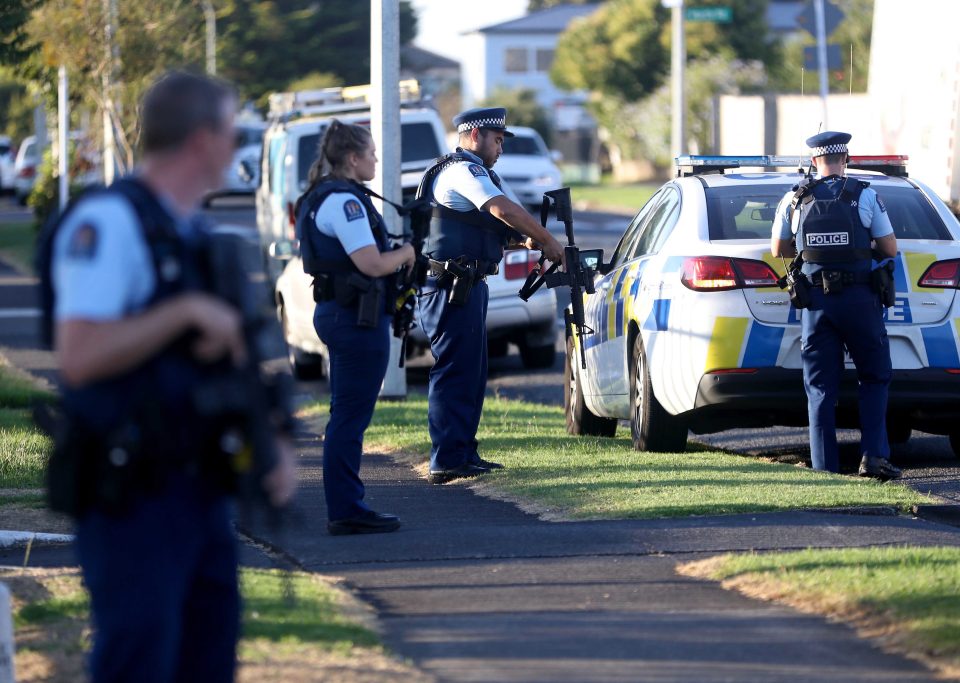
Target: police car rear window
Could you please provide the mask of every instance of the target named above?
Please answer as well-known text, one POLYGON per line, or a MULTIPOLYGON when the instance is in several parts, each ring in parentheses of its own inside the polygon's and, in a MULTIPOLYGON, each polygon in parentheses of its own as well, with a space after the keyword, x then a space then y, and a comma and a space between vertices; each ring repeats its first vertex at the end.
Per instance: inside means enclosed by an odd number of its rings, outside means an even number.
POLYGON ((778 203, 792 185, 745 186, 705 188, 708 212, 709 234, 711 240, 756 239, 769 239, 778 203))
MULTIPOLYGON (((766 186, 721 187, 705 188, 707 204, 710 240, 755 239, 769 239, 777 207, 784 194, 791 189, 791 185, 772 185, 766 186)), ((898 239, 952 240, 950 234, 934 208, 918 189, 911 187, 878 186, 874 187, 885 206, 898 239)))

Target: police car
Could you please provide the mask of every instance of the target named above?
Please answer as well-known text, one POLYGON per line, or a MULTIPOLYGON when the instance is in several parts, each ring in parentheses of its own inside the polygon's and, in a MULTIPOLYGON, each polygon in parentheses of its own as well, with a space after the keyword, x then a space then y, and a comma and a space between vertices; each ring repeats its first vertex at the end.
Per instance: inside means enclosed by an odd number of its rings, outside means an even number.
MULTIPOLYGON (((738 427, 807 424, 800 351, 800 313, 776 284, 786 265, 770 254, 771 227, 779 201, 802 177, 797 173, 762 170, 802 166, 809 160, 793 157, 688 157, 678 158, 678 177, 662 186, 630 222, 609 263, 601 265, 593 294, 584 296, 586 324, 593 332, 580 339, 568 329, 565 371, 565 409, 569 433, 613 436, 619 419, 629 419, 634 445, 640 451, 683 451, 689 431, 707 433, 738 427), (587 368, 579 362, 582 343, 587 368)), ((960 455, 960 247, 960 222, 927 187, 906 175, 906 157, 851 157, 847 174, 869 182, 885 204, 899 244, 896 262, 896 305, 885 312, 893 366, 887 427, 891 442, 905 442, 913 429, 949 436, 954 453, 960 455)), ((858 427, 855 370, 848 356, 837 415, 838 427, 858 427)))

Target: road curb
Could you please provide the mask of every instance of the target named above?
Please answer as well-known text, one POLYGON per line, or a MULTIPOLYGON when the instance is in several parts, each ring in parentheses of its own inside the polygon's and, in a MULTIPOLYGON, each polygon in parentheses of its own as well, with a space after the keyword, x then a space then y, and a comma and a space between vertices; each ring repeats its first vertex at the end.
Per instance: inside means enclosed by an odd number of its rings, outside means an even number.
POLYGON ((0 530, 0 548, 24 547, 28 545, 52 545, 67 544, 71 543, 75 540, 75 536, 70 534, 58 534, 8 530, 0 530))
POLYGON ((930 504, 928 505, 915 505, 911 508, 914 515, 924 520, 953 526, 960 527, 960 505, 954 504, 930 504))
POLYGON ((801 508, 800 511, 810 513, 820 513, 865 516, 898 516, 902 513, 899 509, 893 506, 864 506, 860 507, 852 506, 850 507, 826 508, 801 508))

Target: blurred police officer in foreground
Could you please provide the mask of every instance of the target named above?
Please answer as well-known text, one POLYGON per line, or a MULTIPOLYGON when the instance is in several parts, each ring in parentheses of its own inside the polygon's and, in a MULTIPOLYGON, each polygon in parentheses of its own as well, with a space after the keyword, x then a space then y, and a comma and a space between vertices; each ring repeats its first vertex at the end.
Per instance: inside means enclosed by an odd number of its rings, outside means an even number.
POLYGON ((539 246, 550 261, 562 260, 563 248, 523 207, 505 195, 500 179, 492 169, 502 151, 503 138, 513 136, 506 128, 506 110, 499 107, 464 111, 452 119, 460 138, 457 151, 438 160, 425 174, 417 194, 437 204, 424 252, 431 260, 430 274, 418 300, 419 322, 430 340, 435 361, 429 380, 429 427, 432 443, 429 479, 438 485, 457 478, 481 475, 501 465, 480 458, 476 436, 484 399, 487 375, 486 317, 489 292, 484 277, 497 272, 506 245, 517 242, 530 249, 539 246))
POLYGON ((855 364, 859 383, 859 406, 862 458, 858 474, 886 480, 899 477, 901 472, 889 462, 889 447, 886 431, 887 394, 891 375, 891 361, 881 302, 871 273, 878 260, 895 258, 898 245, 883 203, 867 182, 845 177, 850 134, 825 131, 807 140, 819 177, 787 193, 779 205, 771 240, 773 256, 794 256, 798 249, 803 261, 801 270, 809 284, 810 306, 802 312, 802 358, 805 389, 808 397, 809 427, 812 464, 815 469, 838 472, 839 462, 835 423, 835 412, 846 350, 855 364))
POLYGON ((368 129, 334 120, 328 126, 320 146, 317 160, 310 171, 310 186, 296 204, 297 231, 300 236, 304 270, 313 277, 315 309, 314 327, 329 351, 331 403, 323 450, 323 480, 328 513, 328 531, 334 535, 395 531, 401 524, 395 515, 372 511, 364 502, 364 487, 359 475, 364 431, 370 422, 389 359, 391 316, 394 311, 392 277, 401 267, 414 265, 415 252, 409 243, 396 250, 389 250, 385 225, 361 183, 374 179, 377 159, 374 142, 368 129))
MULTIPOLYGON (((63 407, 71 425, 70 446, 83 455, 77 472, 95 489, 77 518, 77 546, 85 583, 89 589, 95 630, 91 666, 94 681, 232 681, 239 621, 236 546, 222 457, 215 457, 222 433, 192 406, 191 393, 217 364, 239 363, 247 354, 238 310, 202 290, 207 277, 201 251, 210 231, 196 212, 203 195, 221 186, 223 173, 233 156, 235 95, 225 84, 207 78, 175 72, 158 79, 143 97, 140 116, 143 162, 136 174, 79 201, 60 224, 53 247, 52 276, 55 295, 55 345, 63 387, 63 407)), ((284 504, 293 494, 295 478, 289 445, 278 438, 279 461, 263 482, 274 504, 284 504)))

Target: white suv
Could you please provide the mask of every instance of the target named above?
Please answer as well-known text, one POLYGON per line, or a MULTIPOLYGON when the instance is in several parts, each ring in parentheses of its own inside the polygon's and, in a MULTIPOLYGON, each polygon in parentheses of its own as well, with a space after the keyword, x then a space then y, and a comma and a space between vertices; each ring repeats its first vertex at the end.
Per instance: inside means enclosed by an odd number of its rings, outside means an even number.
POLYGON ((504 139, 502 153, 496 164, 495 169, 498 174, 510 187, 525 206, 532 207, 539 207, 544 192, 560 188, 562 180, 560 171, 555 163, 555 156, 560 152, 550 152, 536 129, 510 125, 510 131, 514 133, 514 137, 504 139))
MULTIPOLYGON (((322 133, 331 118, 359 125, 369 125, 370 115, 366 101, 348 101, 347 93, 356 98, 356 87, 271 95, 271 121, 264 135, 260 185, 256 194, 257 222, 268 275, 276 282, 276 304, 288 345, 290 362, 296 375, 303 378, 325 374, 326 350, 314 331, 311 277, 304 273, 296 244, 294 207, 299 196, 307 189, 309 170, 315 159, 322 133)), ((487 277, 490 290, 487 325, 491 355, 504 355, 510 342, 518 345, 523 362, 529 367, 552 367, 557 329, 556 295, 545 287, 525 304, 516 293, 540 254, 523 250, 508 253, 498 275, 487 277)), ((424 172, 445 152, 444 130, 436 111, 413 100, 401 106, 401 181, 403 202, 413 198, 424 172)), ((413 353, 430 345, 418 326, 411 333, 407 351, 413 353)), ((412 88, 406 81, 401 87, 412 88)))

